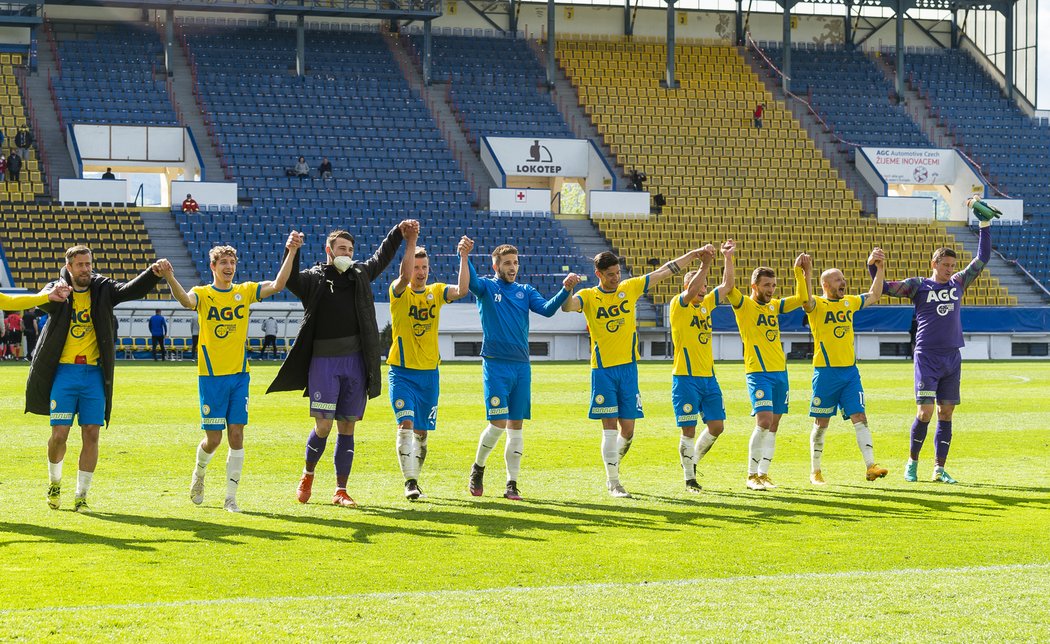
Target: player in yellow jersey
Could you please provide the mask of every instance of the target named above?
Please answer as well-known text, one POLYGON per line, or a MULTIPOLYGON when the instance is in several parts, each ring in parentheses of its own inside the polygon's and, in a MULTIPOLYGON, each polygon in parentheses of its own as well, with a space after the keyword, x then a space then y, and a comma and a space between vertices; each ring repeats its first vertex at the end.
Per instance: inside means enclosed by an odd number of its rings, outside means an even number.
POLYGON ((864 394, 855 355, 854 338, 854 316, 857 311, 875 304, 881 297, 885 273, 884 252, 876 247, 868 258, 868 264, 877 268, 870 290, 862 295, 846 295, 847 282, 838 268, 826 269, 820 276, 823 296, 810 296, 804 307, 814 340, 811 416, 815 419, 811 435, 811 484, 825 485, 821 469, 821 459, 830 418, 839 410, 853 423, 857 443, 865 462, 867 480, 873 481, 886 475, 888 471, 874 462, 872 437, 865 413, 864 394))
POLYGON ((417 482, 427 454, 428 432, 436 429, 439 393, 439 363, 438 330, 441 308, 468 295, 470 276, 467 258, 474 244, 467 236, 462 237, 457 247, 460 259, 457 285, 429 283, 430 265, 427 250, 416 245, 416 238, 406 237, 406 249, 401 263, 400 274, 389 286, 392 341, 387 360, 390 398, 397 424, 396 450, 405 482, 405 497, 410 500, 425 498, 417 482))
POLYGON ((716 306, 727 303, 727 295, 734 287, 734 270, 733 255, 736 242, 728 240, 721 245, 721 252, 726 259, 722 284, 708 292, 707 278, 714 261, 713 248, 705 246, 700 269, 686 273, 684 277, 685 290, 670 302, 670 324, 674 353, 671 397, 677 423, 681 430, 679 451, 687 490, 700 493, 701 488, 696 479, 697 465, 724 429, 725 412, 722 393, 714 373, 711 337, 712 327, 712 313, 716 306), (699 437, 694 437, 698 419, 707 426, 699 437))
POLYGON ((78 245, 67 249, 59 281, 52 284, 56 291, 65 291, 71 287, 68 298, 52 300, 39 305, 49 316, 34 354, 26 389, 26 412, 50 416, 51 436, 48 442, 48 465, 50 482, 47 494, 48 506, 55 510, 60 507, 62 470, 69 432, 75 418, 81 427, 82 447, 79 458, 74 508, 78 512, 88 512, 87 496, 98 460, 100 431, 103 424, 108 424, 111 416, 116 348, 113 310, 117 304, 145 297, 159 282, 159 261, 128 282, 119 282, 93 272, 93 254, 87 246, 78 245))
POLYGON ((193 504, 203 503, 205 469, 222 440, 223 430, 227 430, 229 447, 226 469, 227 489, 223 507, 229 512, 239 512, 236 496, 244 460, 243 433, 248 420, 249 370, 246 345, 251 305, 282 291, 292 270, 293 260, 303 242, 303 235, 293 230, 286 242, 287 253, 274 281, 233 283, 238 261, 236 250, 230 246, 218 246, 211 249, 209 256, 213 280, 211 284, 193 287, 188 294, 175 277, 170 263, 164 261, 161 271, 176 300, 186 308, 197 311, 201 331, 198 352, 198 382, 202 428, 206 435, 197 446, 196 466, 192 475, 190 497, 193 504))
POLYGON ((802 307, 808 300, 807 280, 811 266, 811 257, 802 253, 794 262, 795 294, 787 298, 774 298, 777 283, 775 271, 768 267, 758 267, 752 274, 749 297, 745 297, 734 288, 727 297, 732 306, 743 345, 746 379, 756 422, 749 444, 749 458, 747 488, 755 490, 776 488, 768 474, 775 449, 775 438, 781 416, 788 412, 789 388, 785 354, 781 341, 778 316, 802 307))
POLYGON ((654 285, 672 275, 681 273, 684 267, 701 256, 702 249, 695 249, 650 273, 621 281, 620 258, 607 250, 594 257, 595 274, 599 281, 597 286, 583 289, 562 303, 562 311, 581 311, 586 318, 591 339, 591 357, 592 377, 590 419, 601 419, 603 431, 601 451, 607 474, 607 488, 612 497, 631 498, 619 480, 619 465, 629 449, 633 438, 636 419, 644 417, 638 383, 637 360, 639 356, 636 326, 635 303, 654 285))

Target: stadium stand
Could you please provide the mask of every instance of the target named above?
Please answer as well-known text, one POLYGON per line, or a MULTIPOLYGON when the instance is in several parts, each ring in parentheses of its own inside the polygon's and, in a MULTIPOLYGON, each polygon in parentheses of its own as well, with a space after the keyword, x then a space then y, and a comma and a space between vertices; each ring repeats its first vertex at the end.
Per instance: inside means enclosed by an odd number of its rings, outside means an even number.
POLYGON ((178 120, 165 80, 162 44, 156 32, 143 25, 49 22, 47 29, 60 70, 59 76, 51 78, 52 94, 64 125, 77 122, 91 123, 146 125, 178 125, 178 120))
MULTIPOLYGON (((432 78, 449 81, 449 101, 475 149, 481 136, 573 138, 572 132, 545 89, 545 72, 525 38, 486 36, 439 35, 432 38, 432 78)), ((422 45, 422 36, 413 36, 411 40, 418 56, 422 45)))
MULTIPOLYGON (((229 243, 241 249, 241 279, 269 279, 279 264, 285 236, 293 227, 308 233, 303 265, 325 258, 320 240, 331 230, 345 227, 355 233, 358 259, 368 256, 395 222, 407 217, 419 218, 425 226, 421 242, 431 249, 434 277, 448 281, 455 279, 455 247, 461 234, 473 236, 482 254, 504 241, 518 245, 522 252, 522 277, 548 293, 559 287, 565 265, 580 270, 578 253, 557 221, 538 212, 525 224, 508 214, 474 210, 474 195, 421 98, 411 90, 381 36, 373 31, 311 31, 307 38, 308 74, 300 80, 288 72, 294 60, 295 31, 260 28, 222 29, 185 25, 179 29, 192 64, 201 103, 232 176, 241 184, 246 206, 175 216, 202 276, 208 276, 207 251, 215 243, 229 243), (313 171, 306 179, 284 176, 299 155, 304 155, 313 171), (322 181, 315 171, 323 156, 331 159, 334 178, 322 181)), ((387 278, 373 284, 377 300, 387 300, 387 278)), ((485 255, 475 253, 478 270, 488 271, 485 255)))
POLYGON ((1025 212, 1029 219, 1023 226, 1002 226, 996 228, 995 245, 1006 256, 1017 260, 1045 286, 1050 285, 1050 268, 1047 264, 1045 251, 1050 233, 1050 186, 1046 179, 1050 172, 1050 124, 1030 118, 1010 100, 1004 97, 999 86, 969 54, 959 51, 908 51, 905 62, 909 86, 919 92, 956 140, 1007 195, 1024 200, 1025 212))
MULTIPOLYGON (((79 244, 87 245, 93 252, 93 266, 96 271, 117 280, 131 279, 147 268, 157 257, 137 209, 72 208, 55 205, 21 204, 4 204, 3 216, 0 220, 0 235, 3 239, 3 249, 16 284, 34 291, 56 278, 65 260, 64 253, 69 247, 79 244)), ((164 284, 149 295, 149 299, 170 299, 171 295, 164 284)))
MULTIPOLYGON (((840 46, 826 46, 809 44, 792 46, 791 63, 791 92, 806 98, 839 137, 847 141, 861 146, 935 147, 908 114, 903 105, 896 104, 893 84, 860 49, 847 50, 840 46)), ((759 46, 776 65, 781 66, 783 59, 783 46, 779 43, 759 43, 759 46)), ((853 151, 851 146, 847 151, 852 155, 853 151)))
MULTIPOLYGON (((27 123, 27 117, 24 101, 15 76, 15 68, 22 64, 22 56, 18 54, 0 53, 0 127, 4 135, 4 143, 0 150, 5 157, 12 151, 19 126, 27 123)), ((0 204, 4 204, 4 211, 8 202, 31 202, 45 190, 35 148, 30 150, 29 159, 24 159, 19 182, 0 180, 0 204)))
MULTIPOLYGON (((754 266, 767 264, 779 271, 782 292, 791 290, 789 266, 798 252, 812 253, 817 272, 834 265, 842 269, 854 290, 870 283, 864 263, 872 247, 878 244, 889 253, 889 278, 928 274, 930 253, 938 246, 958 246, 940 224, 926 226, 878 224, 872 219, 859 217, 860 205, 784 105, 775 101, 736 50, 730 46, 680 43, 677 67, 681 88, 672 93, 658 87, 665 60, 664 44, 642 40, 565 38, 558 42, 557 58, 579 92, 580 99, 624 167, 643 169, 650 177, 650 192, 665 194, 669 205, 646 221, 617 218, 613 212, 598 220, 600 228, 635 270, 645 269, 653 257, 662 262, 702 243, 733 237, 739 241, 739 283, 744 289, 754 266), (762 131, 752 125, 752 110, 759 101, 768 106, 762 131)), ((1016 301, 985 272, 963 300, 969 304, 1007 304, 1016 301)), ((668 302, 681 287, 668 281, 658 286, 652 298, 658 303, 668 302)), ((960 252, 960 262, 970 261, 967 253, 960 252)))

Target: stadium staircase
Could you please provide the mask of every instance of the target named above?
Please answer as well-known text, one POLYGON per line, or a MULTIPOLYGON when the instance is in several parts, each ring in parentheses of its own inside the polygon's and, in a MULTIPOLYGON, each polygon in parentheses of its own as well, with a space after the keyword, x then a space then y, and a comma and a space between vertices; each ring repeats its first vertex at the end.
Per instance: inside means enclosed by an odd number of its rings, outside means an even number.
MULTIPOLYGON (((293 227, 307 232, 304 264, 324 259, 321 239, 333 228, 347 228, 355 233, 359 258, 372 251, 392 225, 404 217, 420 218, 425 228, 421 241, 431 249, 434 277, 453 280, 457 263, 455 246, 461 234, 473 235, 479 246, 473 260, 481 273, 489 272, 487 251, 504 241, 522 248, 523 277, 546 294, 559 288, 565 264, 580 272, 580 255, 560 223, 540 212, 526 218, 475 210, 473 193, 420 95, 414 92, 382 36, 359 25, 311 30, 307 34, 307 74, 297 79, 289 69, 294 60, 295 32, 288 29, 211 27, 193 24, 179 26, 180 39, 185 42, 198 93, 233 177, 243 186, 245 206, 188 216, 176 211, 175 217, 202 274, 206 274, 206 250, 216 243, 231 243, 240 249, 242 279, 268 279, 278 266, 286 233, 293 227), (314 172, 304 180, 284 176, 299 154, 306 156, 314 172), (315 176, 322 155, 331 158, 335 177, 326 181, 315 176)), ((389 278, 372 284, 377 301, 386 301, 389 278)))
MULTIPOLYGON (((860 216, 860 204, 783 104, 774 100, 736 49, 724 44, 681 43, 678 52, 679 91, 669 92, 659 87, 666 55, 664 43, 654 39, 564 38, 558 44, 558 56, 582 99, 624 166, 641 168, 649 175, 652 190, 667 194, 668 206, 647 220, 618 218, 614 212, 598 220, 598 225, 634 268, 644 268, 651 257, 663 261, 703 242, 716 242, 731 236, 739 241, 740 282, 743 287, 755 265, 769 265, 779 272, 783 290, 790 290, 791 263, 798 252, 811 252, 818 271, 833 265, 842 269, 854 290, 870 283, 864 259, 875 244, 885 248, 890 258, 890 278, 927 274, 931 249, 952 242, 944 227, 882 224, 860 216), (759 101, 768 106, 763 130, 754 129, 750 113, 759 101)), ((970 304, 1005 304, 1017 302, 986 272, 963 300, 970 304)), ((681 288, 669 281, 659 285, 652 296, 657 304, 667 303, 681 288)), ((969 254, 962 251, 960 260, 969 261, 969 254)))
POLYGON ((468 140, 449 103, 448 83, 439 81, 426 86, 423 79, 422 64, 418 55, 407 36, 385 32, 384 39, 411 88, 420 95, 449 147, 469 182, 475 197, 474 203, 480 208, 489 208, 489 189, 497 187, 468 140))
POLYGON ((211 272, 201 273, 192 255, 191 255, 173 212, 165 208, 141 208, 139 212, 144 226, 154 247, 158 258, 167 258, 171 263, 174 271, 186 289, 193 285, 211 282, 211 272))
POLYGON ((51 97, 49 79, 59 72, 48 22, 40 32, 43 36, 38 40, 37 57, 37 70, 31 74, 24 75, 22 86, 28 107, 31 113, 33 131, 42 171, 45 179, 45 191, 52 196, 57 196, 58 180, 62 178, 75 178, 76 173, 68 152, 57 109, 51 97))
MULTIPOLYGON (((16 75, 16 70, 22 63, 22 55, 5 53, 0 55, 0 123, 4 136, 4 143, 0 151, 6 157, 14 149, 15 137, 20 126, 28 123, 26 108, 16 75)), ((24 159, 19 182, 9 181, 4 176, 0 186, 0 213, 4 212, 8 203, 17 202, 31 202, 44 193, 44 184, 40 169, 37 150, 31 148, 28 159, 24 159)))
MULTIPOLYGON (((181 120, 182 125, 189 128, 192 133, 203 162, 205 181, 224 181, 230 178, 227 170, 221 160, 214 142, 212 133, 204 122, 203 114, 197 101, 194 82, 185 50, 176 45, 173 49, 171 72, 171 96, 181 120)), ((173 201, 183 199, 183 195, 173 195, 173 201)))

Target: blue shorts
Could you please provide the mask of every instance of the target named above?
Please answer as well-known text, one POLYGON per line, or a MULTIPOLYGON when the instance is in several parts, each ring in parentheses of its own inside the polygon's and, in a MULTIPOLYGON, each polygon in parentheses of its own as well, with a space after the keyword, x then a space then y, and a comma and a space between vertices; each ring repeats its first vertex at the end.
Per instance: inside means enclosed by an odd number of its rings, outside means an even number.
POLYGON ((589 415, 590 419, 612 418, 635 419, 644 417, 638 383, 637 363, 632 363, 602 368, 592 368, 592 378, 591 405, 589 415))
POLYGON ((483 385, 486 404, 487 420, 522 420, 531 418, 531 370, 530 363, 495 359, 483 358, 483 385))
POLYGON ((752 405, 752 416, 764 411, 776 414, 788 414, 789 386, 787 370, 776 372, 758 372, 746 374, 746 381, 752 405))
POLYGON ((698 424, 698 419, 704 423, 725 420, 726 417, 722 393, 716 377, 686 376, 674 375, 672 381, 671 397, 678 427, 694 426, 698 424))
POLYGON ((835 415, 840 408, 845 418, 865 411, 864 394, 858 368, 854 365, 847 367, 818 367, 814 369, 812 384, 813 397, 811 403, 810 416, 817 418, 828 418, 835 415))
POLYGON ((105 425, 106 400, 102 370, 98 365, 78 364, 58 364, 51 390, 50 413, 50 426, 72 426, 75 415, 80 425, 105 425))
POLYGON ((417 430, 436 430, 439 393, 439 369, 421 370, 391 366, 388 374, 390 398, 397 424, 405 420, 413 422, 413 428, 417 430))
POLYGON ((208 431, 223 431, 230 424, 244 425, 248 424, 248 406, 250 373, 244 373, 216 376, 199 376, 199 396, 202 421, 201 428, 208 431))

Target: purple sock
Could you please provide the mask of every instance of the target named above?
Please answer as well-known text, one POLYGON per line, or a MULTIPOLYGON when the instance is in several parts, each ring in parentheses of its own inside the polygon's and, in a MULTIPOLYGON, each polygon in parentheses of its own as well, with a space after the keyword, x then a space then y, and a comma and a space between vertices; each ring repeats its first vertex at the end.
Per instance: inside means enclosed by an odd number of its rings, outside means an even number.
POLYGON ((317 435, 315 430, 312 430, 307 441, 306 452, 306 470, 313 473, 315 467, 325 450, 327 441, 327 437, 321 437, 317 435))
POLYGON ((912 461, 917 461, 924 442, 927 435, 929 421, 922 422, 917 417, 913 422, 911 430, 911 446, 910 457, 912 461))
POLYGON ((950 447, 952 436, 952 421, 944 421, 938 420, 935 436, 935 456, 937 466, 943 467, 946 461, 950 447))
POLYGON ((337 437, 336 449, 334 457, 334 462, 338 487, 345 489, 348 477, 352 468, 354 452, 354 436, 339 434, 337 437))

